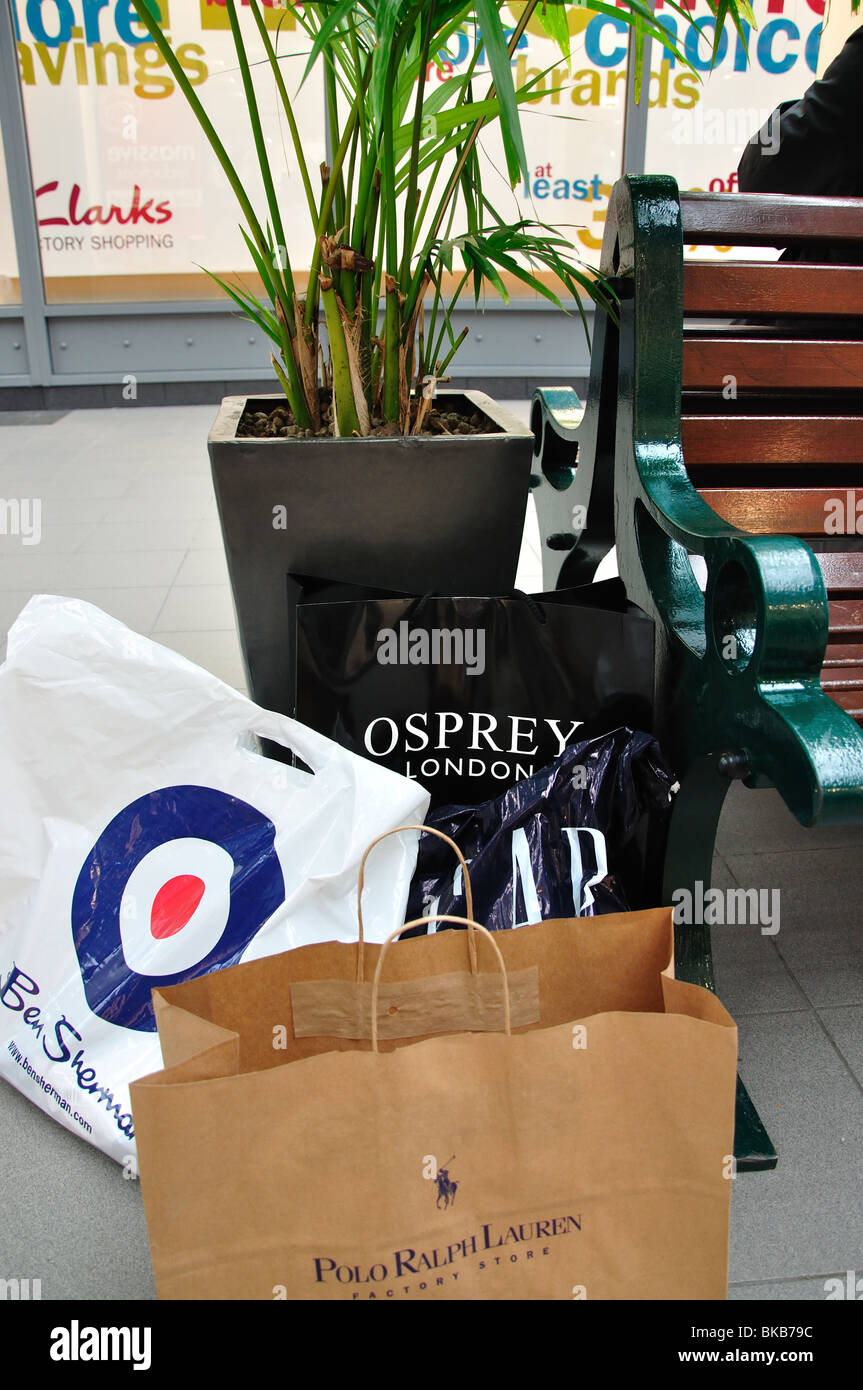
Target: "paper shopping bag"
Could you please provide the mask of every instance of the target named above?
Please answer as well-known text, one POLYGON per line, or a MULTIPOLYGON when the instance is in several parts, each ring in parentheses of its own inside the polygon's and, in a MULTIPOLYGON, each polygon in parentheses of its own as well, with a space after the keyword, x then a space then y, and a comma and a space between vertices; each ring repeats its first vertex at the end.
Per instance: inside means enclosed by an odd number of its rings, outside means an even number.
POLYGON ((167 1299, 712 1299, 725 1297, 736 1068, 736 1028, 712 993, 672 978, 670 908, 594 918, 546 921, 494 936, 451 930, 397 942, 387 949, 373 1000, 382 946, 336 943, 309 946, 156 992, 154 999, 167 1069, 132 1086, 142 1182, 158 1296, 167 1299), (511 1017, 504 1018, 503 965, 511 1017))

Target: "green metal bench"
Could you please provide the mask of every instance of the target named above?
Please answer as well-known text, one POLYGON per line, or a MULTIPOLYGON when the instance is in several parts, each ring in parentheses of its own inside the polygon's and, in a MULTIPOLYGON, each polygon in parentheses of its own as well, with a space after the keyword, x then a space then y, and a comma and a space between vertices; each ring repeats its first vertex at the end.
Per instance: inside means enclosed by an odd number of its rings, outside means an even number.
MULTIPOLYGON (((863 536, 855 533, 855 479, 863 480, 863 201, 680 193, 671 177, 622 178, 612 192, 600 266, 620 296, 620 323, 597 322, 586 407, 566 388, 539 391, 533 405, 535 495, 543 541, 545 587, 589 582, 613 544, 627 595, 656 621, 656 732, 681 784, 669 830, 663 876, 664 902, 678 889, 710 884, 716 830, 726 792, 736 777, 752 788, 774 786, 802 825, 860 822, 863 808, 863 606, 863 536), (813 261, 820 241, 829 264, 684 261, 683 245, 785 247, 813 261), (832 535, 825 525, 842 503, 847 530, 832 535), (707 577, 703 593, 689 556, 703 556, 707 577)), ((739 1081, 736 1148, 739 1169, 773 1168, 777 1155, 739 1081)), ((714 987, 709 926, 677 927, 676 968, 679 977, 714 987)))

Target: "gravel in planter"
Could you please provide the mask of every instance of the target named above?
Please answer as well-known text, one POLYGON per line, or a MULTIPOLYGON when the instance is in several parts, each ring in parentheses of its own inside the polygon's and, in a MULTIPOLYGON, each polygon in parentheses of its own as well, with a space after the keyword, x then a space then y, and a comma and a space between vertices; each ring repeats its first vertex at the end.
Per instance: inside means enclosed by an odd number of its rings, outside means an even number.
MULTIPOLYGON (((247 410, 243 415, 237 428, 237 437, 261 437, 332 438, 332 405, 327 403, 322 410, 322 428, 316 431, 298 428, 287 404, 280 405, 268 412, 247 410)), ((428 415, 420 435, 468 435, 501 433, 500 428, 482 412, 474 410, 467 414, 454 411, 441 411, 433 407, 428 415)), ((400 436, 401 432, 395 423, 375 417, 370 437, 400 436)))

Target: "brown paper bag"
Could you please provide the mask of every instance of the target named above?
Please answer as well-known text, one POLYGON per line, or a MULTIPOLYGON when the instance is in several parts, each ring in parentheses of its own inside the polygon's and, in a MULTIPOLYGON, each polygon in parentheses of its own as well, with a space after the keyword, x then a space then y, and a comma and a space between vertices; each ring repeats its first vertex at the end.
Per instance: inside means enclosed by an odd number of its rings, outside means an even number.
POLYGON ((548 921, 491 937, 483 929, 442 932, 385 945, 327 943, 248 963, 153 993, 166 1069, 131 1086, 139 1163, 158 1295, 169 1299, 713 1299, 726 1297, 737 1040, 734 1022, 711 992, 673 979, 670 908, 593 918, 548 921))

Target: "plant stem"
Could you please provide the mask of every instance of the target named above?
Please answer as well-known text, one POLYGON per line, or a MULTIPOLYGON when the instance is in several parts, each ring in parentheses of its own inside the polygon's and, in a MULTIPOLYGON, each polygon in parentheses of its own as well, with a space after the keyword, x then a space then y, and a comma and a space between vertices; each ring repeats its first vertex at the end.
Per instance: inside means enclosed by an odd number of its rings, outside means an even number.
POLYGON ((382 410, 384 420, 390 422, 399 420, 400 409, 399 355, 401 332, 397 281, 388 274, 385 278, 385 306, 384 371, 382 410))
POLYGON ((344 327, 332 279, 322 275, 319 282, 326 319, 333 373, 334 432, 347 437, 360 433, 359 421, 354 400, 348 356, 344 333, 344 327))
POLYGON ((399 352, 401 341, 398 282, 398 227, 395 191, 395 167, 393 123, 394 115, 393 101, 396 65, 392 57, 387 75, 381 119, 383 131, 383 152, 381 186, 381 197, 384 209, 386 232, 385 257, 385 323, 384 356, 383 419, 388 422, 398 421, 400 413, 399 352))
POLYGON ((466 325, 453 343, 449 352, 442 362, 435 365, 435 375, 442 376, 445 372, 450 362, 469 333, 469 327, 466 325))
MULTIPOLYGON (((364 275, 361 282, 361 293, 362 315, 360 327, 360 361, 370 411, 373 411, 372 369, 371 346, 373 304, 377 315, 377 295, 379 291, 379 274, 377 264, 374 273, 364 275)), ((369 206, 371 215, 362 250, 368 259, 374 261, 374 234, 380 195, 380 176, 378 170, 373 181, 369 206)))
POLYGON ((311 324, 314 310, 316 304, 321 262, 321 236, 326 234, 337 182, 349 147, 355 122, 358 118, 359 106, 362 99, 362 93, 358 93, 346 123, 338 149, 334 157, 327 188, 322 201, 316 233, 316 243, 309 275, 305 312, 305 321, 307 325, 311 324))
POLYGON ((436 363, 438 354, 441 350, 445 334, 458 298, 471 272, 465 271, 460 280, 449 303, 444 309, 443 322, 438 335, 434 341, 432 350, 429 357, 430 364, 434 367, 436 363))

